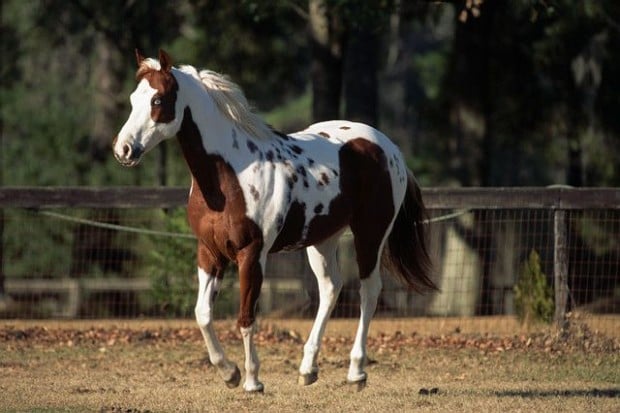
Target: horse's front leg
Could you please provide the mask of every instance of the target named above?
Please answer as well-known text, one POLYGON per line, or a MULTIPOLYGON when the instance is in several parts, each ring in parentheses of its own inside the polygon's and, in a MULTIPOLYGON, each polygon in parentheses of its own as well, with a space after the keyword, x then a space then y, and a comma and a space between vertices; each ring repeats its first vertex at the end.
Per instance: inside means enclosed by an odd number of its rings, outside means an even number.
POLYGON ((220 277, 223 270, 223 265, 219 270, 214 266, 205 261, 205 253, 199 249, 199 258, 198 277, 199 281, 198 298, 196 303, 195 312, 196 319, 205 342, 209 355, 210 360, 217 368, 220 375, 224 380, 229 388, 237 387, 240 382, 240 372, 236 364, 227 359, 215 332, 213 325, 213 304, 218 292, 221 281, 220 277), (208 272, 203 268, 209 268, 208 272))
POLYGON ((256 305, 259 296, 263 278, 263 271, 265 267, 266 255, 261 255, 262 251, 262 243, 255 243, 240 251, 237 257, 239 266, 240 296, 240 311, 238 320, 238 324, 242 335, 244 345, 246 377, 243 388, 248 392, 263 392, 264 388, 263 384, 258 380, 259 369, 260 365, 253 336, 255 329, 256 305))

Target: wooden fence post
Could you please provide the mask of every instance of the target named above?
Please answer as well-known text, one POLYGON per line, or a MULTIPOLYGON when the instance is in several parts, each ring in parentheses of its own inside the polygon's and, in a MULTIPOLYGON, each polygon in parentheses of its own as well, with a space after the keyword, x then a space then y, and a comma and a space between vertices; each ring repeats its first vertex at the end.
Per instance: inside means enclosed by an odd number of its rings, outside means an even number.
POLYGON ((565 210, 557 209, 554 212, 554 280, 555 302, 555 312, 554 319, 558 328, 563 329, 567 328, 567 320, 566 316, 568 300, 568 264, 567 245, 568 241, 567 232, 567 213, 565 210))

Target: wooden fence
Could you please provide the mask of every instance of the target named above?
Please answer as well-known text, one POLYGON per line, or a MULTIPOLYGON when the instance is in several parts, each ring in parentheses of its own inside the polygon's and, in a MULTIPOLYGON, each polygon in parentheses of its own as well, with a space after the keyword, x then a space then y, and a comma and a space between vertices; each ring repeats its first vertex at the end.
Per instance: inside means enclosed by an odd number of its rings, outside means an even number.
MULTIPOLYGON (((446 212, 463 211, 538 210, 552 214, 553 242, 553 275, 552 280, 555 296, 555 320, 560 326, 564 323, 569 302, 569 273, 570 269, 568 231, 570 213, 574 211, 620 211, 620 188, 570 188, 566 187, 536 188, 522 188, 427 188, 423 190, 423 197, 426 205, 436 218, 446 212)), ((98 209, 174 208, 185 205, 188 192, 186 188, 153 188, 131 187, 98 188, 80 187, 0 187, 0 214, 5 210, 21 209, 46 210, 79 208, 98 209)), ((76 314, 80 292, 95 285, 98 291, 125 288, 129 285, 114 278, 107 281, 100 280, 93 284, 77 284, 69 279, 57 280, 30 279, 26 280, 4 279, 2 255, 0 253, 0 288, 6 289, 8 293, 27 290, 36 291, 61 289, 70 296, 68 307, 59 315, 69 317, 76 314)), ((140 280, 131 283, 133 290, 148 289, 148 282, 140 280)), ((4 221, 0 215, 0 241, 3 235, 4 221)), ((612 277, 620 278, 620 274, 612 274, 612 277)))

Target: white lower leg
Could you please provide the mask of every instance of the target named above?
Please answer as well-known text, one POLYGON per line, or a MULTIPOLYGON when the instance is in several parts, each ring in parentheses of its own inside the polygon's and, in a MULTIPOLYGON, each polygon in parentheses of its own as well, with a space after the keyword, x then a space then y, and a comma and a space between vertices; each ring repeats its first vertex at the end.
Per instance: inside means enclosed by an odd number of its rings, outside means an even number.
POLYGON ((300 376, 304 376, 317 373, 318 371, 317 359, 320 348, 320 344, 325 328, 326 321, 328 317, 323 312, 319 311, 312 329, 303 349, 303 356, 299 371, 300 376))
POLYGON ((241 327, 240 330, 242 335, 245 355, 245 364, 246 376, 244 384, 244 390, 251 392, 262 392, 264 388, 263 384, 258 379, 260 364, 253 338, 255 323, 246 328, 241 327))
POLYGON ((307 251, 310 264, 316 276, 318 284, 320 301, 314 324, 304 347, 304 355, 299 370, 301 378, 299 383, 308 384, 314 382, 317 378, 318 369, 317 360, 322 338, 324 334, 327 322, 334 307, 343 284, 338 272, 336 252, 337 244, 337 236, 333 239, 317 247, 309 247, 307 251))
POLYGON ((317 313, 317 315, 311 331, 304 347, 304 355, 299 370, 300 375, 305 376, 305 375, 316 374, 318 370, 317 360, 321 342, 329 315, 332 309, 322 305, 321 305, 317 313))
POLYGON ((360 307, 361 311, 360 319, 354 343, 350 355, 350 363, 347 380, 354 383, 364 381, 367 376, 364 370, 366 359, 366 351, 367 337, 371 320, 375 312, 378 298, 382 284, 378 269, 369 278, 361 280, 360 295, 361 303, 360 307))
POLYGON ((199 268, 198 270, 199 282, 199 287, 197 303, 195 309, 196 319, 205 342, 211 363, 216 366, 221 377, 227 382, 234 381, 238 370, 236 365, 227 359, 215 332, 212 323, 212 316, 213 302, 219 288, 220 280, 199 268))

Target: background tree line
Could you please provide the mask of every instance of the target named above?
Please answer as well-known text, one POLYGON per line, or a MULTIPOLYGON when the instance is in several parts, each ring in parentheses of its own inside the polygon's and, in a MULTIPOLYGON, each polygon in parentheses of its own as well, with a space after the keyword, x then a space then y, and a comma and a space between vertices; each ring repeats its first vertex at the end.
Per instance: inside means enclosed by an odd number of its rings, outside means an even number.
POLYGON ((313 121, 342 117, 363 120, 384 130, 400 144, 425 185, 545 185, 558 182, 576 186, 619 185, 620 176, 618 169, 620 121, 617 115, 619 71, 620 5, 612 0, 574 2, 567 0, 473 0, 434 2, 419 0, 315 0, 241 1, 188 0, 175 2, 66 0, 9 0, 2 2, 2 72, 0 88, 2 99, 2 172, 4 185, 42 185, 187 184, 186 173, 173 144, 165 145, 151 165, 121 173, 111 160, 110 141, 128 115, 128 94, 134 86, 134 47, 154 56, 159 46, 168 49, 176 61, 227 73, 243 87, 248 96, 273 125, 290 132, 313 121))
MULTIPOLYGON (((620 53, 620 3, 614 0, 445 0, 273 0, 181 0, 173 2, 136 0, 4 0, 1 4, 0 45, 0 185, 189 185, 188 173, 174 140, 163 144, 136 169, 120 168, 111 155, 110 143, 129 113, 129 93, 135 88, 133 51, 136 47, 154 57, 161 46, 173 56, 176 63, 208 68, 230 75, 271 125, 288 133, 299 129, 314 121, 342 118, 364 121, 379 128, 397 142, 423 185, 499 186, 566 184, 576 186, 618 186, 620 182, 620 53)), ((0 215, 0 237, 14 240, 0 255, 47 257, 47 261, 23 265, 53 266, 59 256, 36 251, 51 251, 50 245, 22 238, 11 229, 4 230, 0 215)), ((473 217, 482 261, 493 234, 482 216, 473 217)))

